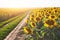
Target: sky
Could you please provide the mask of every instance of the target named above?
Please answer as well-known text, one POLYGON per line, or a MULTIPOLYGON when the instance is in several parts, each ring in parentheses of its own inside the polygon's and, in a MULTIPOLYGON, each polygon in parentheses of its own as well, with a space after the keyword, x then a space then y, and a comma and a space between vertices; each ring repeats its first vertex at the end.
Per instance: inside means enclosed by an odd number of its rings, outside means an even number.
POLYGON ((40 7, 38 8, 43 7, 60 7, 60 0, 0 0, 0 8, 37 8, 40 7))

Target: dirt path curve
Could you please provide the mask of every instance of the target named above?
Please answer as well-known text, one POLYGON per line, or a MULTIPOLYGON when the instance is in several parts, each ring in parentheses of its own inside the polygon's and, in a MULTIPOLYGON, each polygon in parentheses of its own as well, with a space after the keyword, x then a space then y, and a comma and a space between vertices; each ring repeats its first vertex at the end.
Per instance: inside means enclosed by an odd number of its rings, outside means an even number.
POLYGON ((14 40, 15 39, 17 34, 19 31, 21 27, 25 25, 25 21, 29 16, 29 12, 28 12, 26 17, 18 24, 16 28, 12 30, 9 34, 4 40, 14 40))

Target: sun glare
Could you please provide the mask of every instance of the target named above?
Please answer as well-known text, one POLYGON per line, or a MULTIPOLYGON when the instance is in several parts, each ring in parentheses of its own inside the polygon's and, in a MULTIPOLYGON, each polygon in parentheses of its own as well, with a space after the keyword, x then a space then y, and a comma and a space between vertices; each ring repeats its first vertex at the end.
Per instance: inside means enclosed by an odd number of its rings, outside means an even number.
POLYGON ((0 0, 0 7, 5 8, 31 8, 34 7, 32 8, 37 7, 60 7, 60 0, 0 0))

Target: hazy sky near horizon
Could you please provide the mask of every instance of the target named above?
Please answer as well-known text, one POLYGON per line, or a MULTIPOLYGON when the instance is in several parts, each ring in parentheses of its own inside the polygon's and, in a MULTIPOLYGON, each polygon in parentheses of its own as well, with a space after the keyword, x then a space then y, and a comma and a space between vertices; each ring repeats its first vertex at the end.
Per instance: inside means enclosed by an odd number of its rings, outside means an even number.
POLYGON ((41 7, 60 7, 60 0, 0 0, 0 8, 28 8, 41 7))

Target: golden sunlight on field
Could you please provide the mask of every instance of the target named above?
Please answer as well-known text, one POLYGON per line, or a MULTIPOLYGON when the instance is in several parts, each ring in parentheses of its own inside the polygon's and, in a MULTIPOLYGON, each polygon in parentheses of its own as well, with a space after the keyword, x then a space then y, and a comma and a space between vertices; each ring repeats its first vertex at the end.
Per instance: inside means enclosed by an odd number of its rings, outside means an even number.
POLYGON ((21 15, 27 11, 29 9, 21 8, 0 8, 0 22, 8 19, 14 17, 18 15, 21 15))
POLYGON ((28 10, 17 8, 0 8, 0 40, 2 40, 15 28, 22 20, 26 15, 26 11, 28 10))
POLYGON ((12 13, 17 12, 22 12, 27 10, 28 9, 24 9, 16 8, 0 8, 0 12, 5 12, 3 13, 8 12, 14 12, 12 13))

